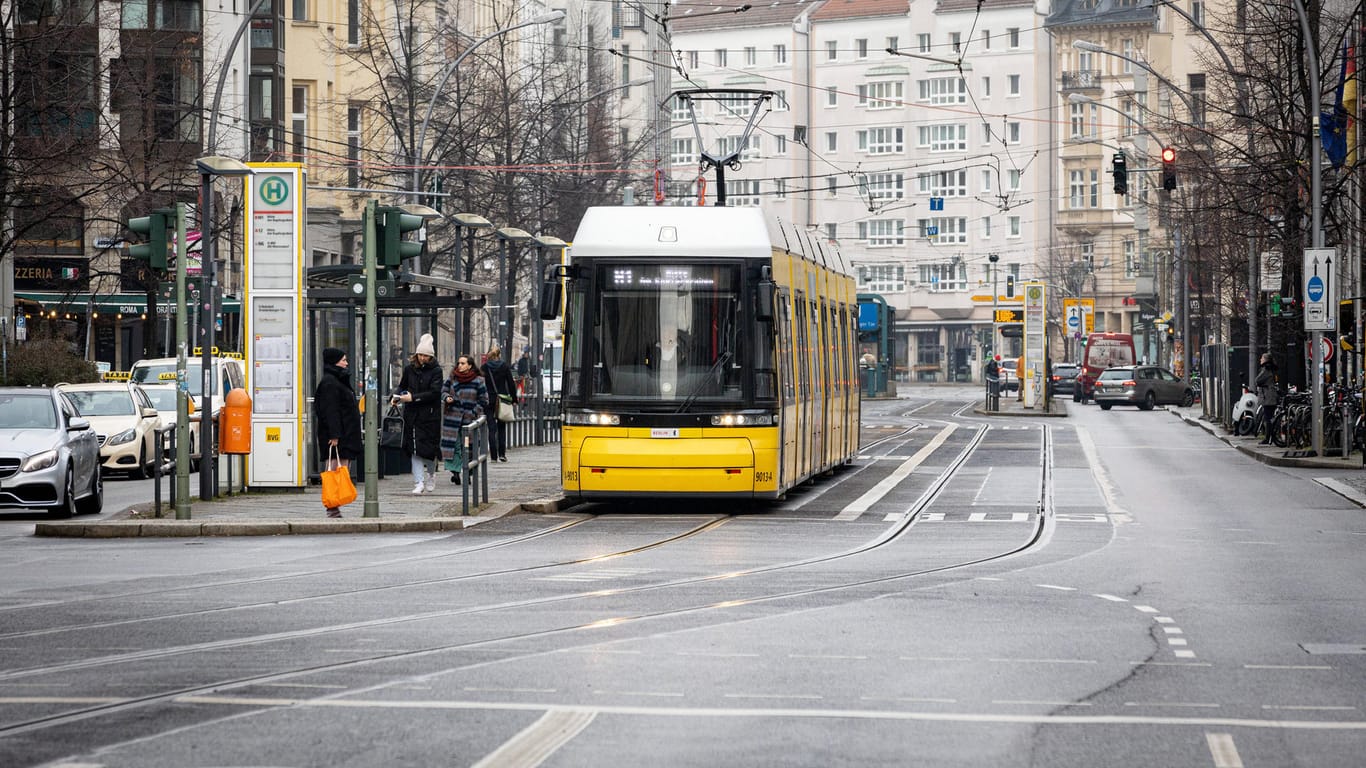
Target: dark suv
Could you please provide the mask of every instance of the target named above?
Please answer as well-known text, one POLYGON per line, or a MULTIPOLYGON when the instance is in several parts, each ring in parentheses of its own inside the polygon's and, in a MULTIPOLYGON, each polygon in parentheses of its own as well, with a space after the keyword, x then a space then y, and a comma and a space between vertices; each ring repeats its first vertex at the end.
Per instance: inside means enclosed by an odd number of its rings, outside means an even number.
POLYGON ((1051 372, 1050 385, 1053 396, 1068 394, 1073 394, 1080 369, 1078 365, 1070 363, 1055 363, 1051 372))

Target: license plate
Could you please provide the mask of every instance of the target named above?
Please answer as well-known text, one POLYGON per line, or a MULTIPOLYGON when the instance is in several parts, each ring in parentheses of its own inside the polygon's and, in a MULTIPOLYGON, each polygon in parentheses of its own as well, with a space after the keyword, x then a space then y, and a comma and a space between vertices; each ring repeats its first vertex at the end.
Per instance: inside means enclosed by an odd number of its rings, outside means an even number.
POLYGON ((676 428, 651 428, 651 438, 675 438, 679 437, 679 430, 676 428))

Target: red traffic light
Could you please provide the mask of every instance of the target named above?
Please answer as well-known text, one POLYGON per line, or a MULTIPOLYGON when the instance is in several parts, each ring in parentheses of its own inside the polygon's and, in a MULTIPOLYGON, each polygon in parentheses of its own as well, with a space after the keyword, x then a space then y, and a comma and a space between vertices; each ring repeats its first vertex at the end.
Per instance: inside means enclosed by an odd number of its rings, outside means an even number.
POLYGON ((1173 147, 1163 147, 1161 154, 1161 158, 1164 163, 1172 163, 1175 161, 1176 153, 1173 147))

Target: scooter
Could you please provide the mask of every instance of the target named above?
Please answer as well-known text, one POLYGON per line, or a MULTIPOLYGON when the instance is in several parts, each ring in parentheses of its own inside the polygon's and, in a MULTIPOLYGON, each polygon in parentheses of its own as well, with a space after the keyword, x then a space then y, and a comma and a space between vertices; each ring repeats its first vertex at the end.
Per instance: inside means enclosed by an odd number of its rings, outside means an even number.
POLYGON ((1232 415, 1234 434, 1244 436, 1253 434, 1256 425, 1255 421, 1260 402, 1260 397, 1245 385, 1242 388, 1243 394, 1233 408, 1232 415))

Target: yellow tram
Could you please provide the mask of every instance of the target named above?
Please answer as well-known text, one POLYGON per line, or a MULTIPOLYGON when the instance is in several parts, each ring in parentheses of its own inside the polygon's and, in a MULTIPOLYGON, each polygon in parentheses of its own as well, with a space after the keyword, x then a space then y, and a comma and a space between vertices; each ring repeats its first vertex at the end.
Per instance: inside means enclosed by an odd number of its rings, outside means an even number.
POLYGON ((797 484, 851 460, 858 448, 859 392, 856 358, 857 304, 853 278, 829 265, 773 244, 763 214, 754 208, 642 207, 590 208, 577 231, 567 264, 551 268, 542 292, 543 318, 552 320, 564 307, 562 481, 567 496, 589 499, 635 497, 776 499, 797 484))

